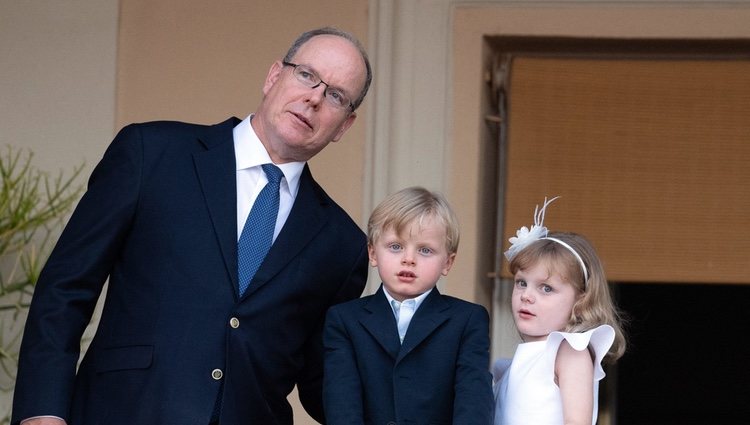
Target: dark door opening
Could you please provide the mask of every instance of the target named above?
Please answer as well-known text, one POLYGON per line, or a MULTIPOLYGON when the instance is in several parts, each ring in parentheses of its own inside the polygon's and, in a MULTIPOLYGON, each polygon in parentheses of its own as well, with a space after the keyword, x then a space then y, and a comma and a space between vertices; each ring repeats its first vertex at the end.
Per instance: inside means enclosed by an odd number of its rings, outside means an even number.
POLYGON ((627 353, 617 364, 616 395, 616 421, 617 425, 678 424, 747 424, 750 420, 750 402, 747 397, 750 383, 750 344, 747 333, 750 322, 750 285, 641 284, 618 284, 617 288, 618 304, 629 316, 628 339, 629 345, 627 353))

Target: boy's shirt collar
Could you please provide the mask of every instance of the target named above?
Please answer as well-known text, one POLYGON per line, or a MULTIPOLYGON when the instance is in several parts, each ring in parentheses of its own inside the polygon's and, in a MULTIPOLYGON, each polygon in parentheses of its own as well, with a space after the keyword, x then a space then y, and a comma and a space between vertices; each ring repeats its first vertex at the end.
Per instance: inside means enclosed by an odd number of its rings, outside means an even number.
MULTIPOLYGON (((400 301, 394 299, 383 284, 382 288, 389 305, 391 306, 393 312, 398 320, 398 314, 397 310, 393 307, 394 301, 400 305, 400 301)), ((434 287, 414 298, 413 299, 415 303, 414 309, 415 313, 416 311, 431 292, 434 288, 434 287)))

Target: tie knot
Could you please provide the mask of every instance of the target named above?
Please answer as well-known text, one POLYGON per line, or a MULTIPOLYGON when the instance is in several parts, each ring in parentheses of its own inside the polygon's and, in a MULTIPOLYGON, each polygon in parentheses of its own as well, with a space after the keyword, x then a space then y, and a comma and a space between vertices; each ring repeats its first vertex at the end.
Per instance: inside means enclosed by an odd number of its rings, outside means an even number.
POLYGON ((269 182, 270 183, 276 186, 278 186, 282 177, 283 177, 283 173, 278 167, 273 164, 262 164, 262 168, 266 175, 269 182))

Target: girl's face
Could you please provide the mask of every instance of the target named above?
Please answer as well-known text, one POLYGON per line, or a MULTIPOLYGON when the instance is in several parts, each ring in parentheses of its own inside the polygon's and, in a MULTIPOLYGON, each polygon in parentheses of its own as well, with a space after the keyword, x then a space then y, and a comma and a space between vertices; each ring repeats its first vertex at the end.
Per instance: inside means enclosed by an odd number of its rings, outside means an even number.
POLYGON ((515 275, 515 283, 512 298, 512 312, 518 330, 524 342, 545 340, 551 332, 563 330, 568 323, 574 304, 578 298, 575 288, 570 284, 566 282, 557 274, 550 275, 550 269, 546 263, 540 262, 524 270, 519 270, 515 275))

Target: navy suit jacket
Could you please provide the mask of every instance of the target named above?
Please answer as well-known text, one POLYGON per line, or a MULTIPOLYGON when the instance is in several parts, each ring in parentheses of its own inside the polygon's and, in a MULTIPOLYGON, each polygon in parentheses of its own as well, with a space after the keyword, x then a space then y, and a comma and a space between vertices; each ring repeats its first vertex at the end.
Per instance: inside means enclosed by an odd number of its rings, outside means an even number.
POLYGON ((70 425, 207 425, 223 382, 221 424, 292 424, 292 412, 286 398, 296 383, 305 409, 322 422, 322 328, 328 306, 360 296, 364 287, 368 268, 365 234, 316 183, 306 165, 301 176, 299 191, 287 221, 243 297, 239 297, 237 279, 236 171, 232 129, 240 120, 233 118, 212 127, 167 121, 126 126, 116 137, 93 172, 87 189, 41 274, 31 306, 21 349, 12 423, 34 415, 55 415, 67 419, 70 425), (98 329, 76 374, 80 340, 106 280, 110 279, 98 329))
POLYGON ((490 424, 492 419, 493 399, 491 376, 489 372, 489 318, 485 307, 440 294, 436 288, 427 296, 412 318, 402 346, 399 341, 396 319, 381 287, 375 294, 332 307, 328 312, 324 334, 325 357, 324 402, 328 425, 375 424, 379 425, 434 424, 478 425, 490 424))

